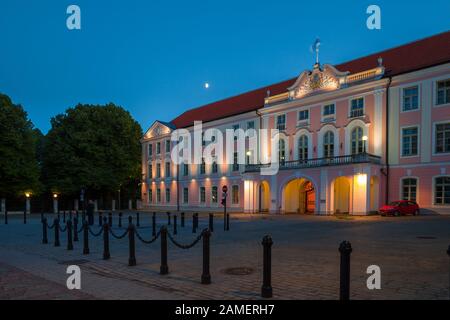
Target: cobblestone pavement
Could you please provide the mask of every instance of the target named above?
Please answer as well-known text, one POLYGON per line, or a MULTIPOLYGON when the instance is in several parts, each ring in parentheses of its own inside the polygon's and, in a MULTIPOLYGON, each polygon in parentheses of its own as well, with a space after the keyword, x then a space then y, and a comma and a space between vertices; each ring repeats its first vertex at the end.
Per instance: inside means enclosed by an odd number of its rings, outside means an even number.
MULTIPOLYGON (((272 280, 274 299, 337 299, 339 290, 339 243, 344 240, 350 241, 353 248, 351 259, 351 299, 448 299, 450 264, 446 251, 450 243, 450 216, 388 217, 358 217, 302 216, 234 215, 231 220, 230 232, 223 232, 223 218, 216 214, 215 231, 211 239, 211 269, 212 285, 200 285, 202 269, 202 242, 187 250, 179 249, 169 242, 168 264, 170 274, 163 276, 159 275, 160 259, 160 240, 148 246, 136 239, 137 267, 128 267, 128 239, 110 239, 111 260, 102 260, 103 241, 101 237, 96 238, 90 237, 90 255, 82 255, 82 237, 76 242, 74 251, 67 251, 65 233, 61 234, 61 247, 53 247, 53 231, 49 231, 49 244, 41 245, 42 229, 38 215, 31 217, 24 226, 20 216, 10 217, 8 225, 0 224, 0 299, 230 299, 260 299, 262 272, 262 252, 261 239, 266 234, 271 234, 274 242, 272 250, 272 280), (82 273, 82 289, 76 292, 66 289, 66 267, 73 264, 80 266, 82 273), (372 263, 381 267, 381 290, 368 290, 366 286, 367 275, 366 270, 372 263), (230 268, 247 268, 248 275, 232 275, 225 271, 230 268)), ((193 234, 190 215, 186 215, 186 228, 178 227, 178 234, 174 237, 181 243, 190 243, 198 234, 193 234)), ((140 233, 146 240, 151 238, 150 215, 142 214, 140 233)), ((158 214, 158 225, 167 223, 167 214, 158 214)), ((200 220, 200 230, 207 226, 208 220, 205 214, 200 220)), ((119 228, 114 227, 115 233, 123 233, 119 228)), ((95 232, 99 226, 93 226, 95 232)), ((115 215, 114 224, 118 221, 115 215)))

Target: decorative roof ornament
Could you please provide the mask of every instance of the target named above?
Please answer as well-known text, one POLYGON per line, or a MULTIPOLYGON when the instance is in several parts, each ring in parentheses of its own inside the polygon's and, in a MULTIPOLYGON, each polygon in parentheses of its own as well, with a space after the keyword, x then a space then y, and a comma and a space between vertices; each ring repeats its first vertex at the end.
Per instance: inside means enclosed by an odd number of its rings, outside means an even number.
POLYGON ((316 53, 316 59, 315 66, 319 66, 319 48, 321 44, 320 40, 321 39, 317 38, 316 39, 312 46, 311 47, 311 51, 316 53))
POLYGON ((380 57, 377 59, 378 63, 378 67, 383 67, 383 59, 384 58, 380 57))

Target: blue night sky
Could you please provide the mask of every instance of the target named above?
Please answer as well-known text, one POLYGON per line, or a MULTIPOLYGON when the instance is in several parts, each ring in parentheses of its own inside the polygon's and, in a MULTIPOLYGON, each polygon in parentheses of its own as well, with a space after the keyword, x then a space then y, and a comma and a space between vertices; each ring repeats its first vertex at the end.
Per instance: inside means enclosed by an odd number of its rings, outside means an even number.
POLYGON ((170 121, 185 110, 289 78, 312 66, 314 57, 309 48, 317 36, 322 40, 320 62, 336 64, 450 29, 450 0, 428 1, 306 1, 218 0, 214 1, 94 0, 0 0, 0 91, 24 106, 34 124, 45 133, 50 127, 50 118, 79 103, 103 104, 113 102, 126 108, 140 122, 144 131, 156 119, 170 121), (366 28, 366 8, 371 4, 380 5, 382 15, 382 29, 371 31, 366 28), (66 27, 66 9, 71 3, 81 7, 82 30, 69 31, 66 27), (202 86, 207 82, 212 86, 207 90, 202 86))

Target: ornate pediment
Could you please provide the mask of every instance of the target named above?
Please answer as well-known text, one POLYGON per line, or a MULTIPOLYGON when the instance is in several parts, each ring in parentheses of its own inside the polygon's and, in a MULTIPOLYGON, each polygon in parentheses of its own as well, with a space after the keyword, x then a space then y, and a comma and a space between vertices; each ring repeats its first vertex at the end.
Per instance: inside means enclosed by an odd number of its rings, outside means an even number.
POLYGON ((292 99, 297 99, 313 94, 324 92, 331 91, 339 89, 343 79, 350 73, 346 72, 341 72, 329 64, 325 64, 322 69, 319 64, 315 64, 313 71, 304 71, 297 79, 293 86, 288 88, 289 92, 289 97, 292 99))
POLYGON ((171 133, 174 128, 172 124, 160 121, 155 121, 152 125, 147 131, 144 136, 145 139, 149 139, 156 138, 160 136, 163 136, 171 133))

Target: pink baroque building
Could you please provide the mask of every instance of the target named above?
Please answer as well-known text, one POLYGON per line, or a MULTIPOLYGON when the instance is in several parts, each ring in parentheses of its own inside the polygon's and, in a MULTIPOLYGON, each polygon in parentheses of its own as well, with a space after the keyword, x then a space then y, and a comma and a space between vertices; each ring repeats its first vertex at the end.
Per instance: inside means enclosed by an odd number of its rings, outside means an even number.
POLYGON ((303 213, 322 214, 346 213, 360 215, 376 212, 381 205, 390 201, 404 199, 418 202, 425 209, 450 208, 450 31, 338 65, 316 63, 311 69, 303 71, 298 77, 187 111, 170 122, 156 121, 142 138, 142 198, 144 207, 153 210, 208 211, 221 211, 222 186, 228 186, 227 208, 235 212, 303 213), (271 150, 269 143, 259 143, 258 157, 248 157, 247 165, 227 164, 176 165, 171 162, 170 153, 172 146, 170 139, 172 131, 182 127, 192 132, 194 121, 202 121, 204 130, 214 128, 222 131, 226 129, 251 128, 279 129, 279 150, 280 168, 278 174, 270 176, 260 175, 260 169, 270 160, 271 150))

